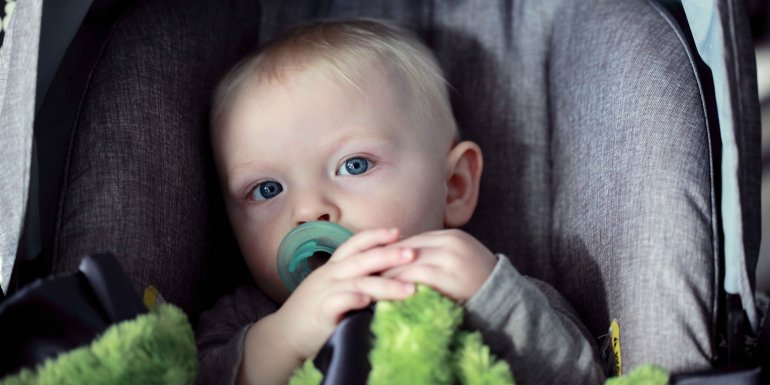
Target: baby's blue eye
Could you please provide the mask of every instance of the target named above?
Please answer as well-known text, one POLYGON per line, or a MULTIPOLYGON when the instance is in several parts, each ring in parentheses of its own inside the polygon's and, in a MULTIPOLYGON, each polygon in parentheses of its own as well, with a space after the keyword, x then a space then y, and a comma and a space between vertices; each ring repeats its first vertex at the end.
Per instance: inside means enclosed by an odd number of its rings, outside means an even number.
POLYGON ((268 181, 260 183, 253 188, 250 195, 250 199, 254 201, 262 201, 274 198, 283 191, 283 187, 280 183, 273 181, 268 181))
POLYGON ((352 157, 354 158, 347 159, 340 167, 338 171, 338 175, 360 175, 368 171, 371 167, 375 166, 373 162, 365 158, 361 157, 352 157))

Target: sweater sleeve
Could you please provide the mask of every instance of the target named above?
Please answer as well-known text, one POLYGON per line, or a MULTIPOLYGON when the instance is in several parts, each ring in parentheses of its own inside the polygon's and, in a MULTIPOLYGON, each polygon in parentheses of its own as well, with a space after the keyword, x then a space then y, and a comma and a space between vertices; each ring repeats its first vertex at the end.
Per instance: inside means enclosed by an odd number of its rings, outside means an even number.
POLYGON ((196 329, 196 338, 199 360, 199 371, 196 384, 200 385, 217 384, 235 384, 242 357, 246 332, 253 323, 276 310, 276 305, 260 292, 254 284, 240 286, 234 293, 219 300, 213 308, 201 314, 196 329))
POLYGON ((510 366, 517 384, 521 385, 536 384, 601 384, 605 378, 593 338, 580 321, 568 303, 548 284, 522 275, 512 266, 507 257, 501 255, 491 275, 474 296, 465 305, 467 326, 481 331, 485 342, 497 356, 506 360, 510 366))

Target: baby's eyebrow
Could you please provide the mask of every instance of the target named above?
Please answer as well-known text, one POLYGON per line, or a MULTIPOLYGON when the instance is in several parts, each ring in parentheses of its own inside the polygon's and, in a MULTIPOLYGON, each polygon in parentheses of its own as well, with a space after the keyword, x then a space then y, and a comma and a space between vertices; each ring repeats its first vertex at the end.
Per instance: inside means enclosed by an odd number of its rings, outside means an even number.
POLYGON ((225 172, 225 183, 228 190, 232 193, 240 193, 240 190, 245 189, 245 186, 253 180, 254 171, 258 168, 255 161, 252 161, 233 166, 225 172))
POLYGON ((392 138, 386 136, 381 134, 366 134, 352 133, 336 139, 332 142, 338 145, 343 143, 347 144, 350 143, 356 144, 358 142, 373 143, 379 145, 383 145, 388 144, 392 142, 392 138))

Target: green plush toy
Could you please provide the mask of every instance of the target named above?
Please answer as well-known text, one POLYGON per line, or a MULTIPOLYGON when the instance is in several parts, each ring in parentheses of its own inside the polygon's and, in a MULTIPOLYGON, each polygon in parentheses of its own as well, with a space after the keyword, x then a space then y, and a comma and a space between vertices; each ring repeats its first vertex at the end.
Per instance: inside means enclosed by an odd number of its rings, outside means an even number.
POLYGON ((198 365, 194 334, 185 314, 180 309, 168 304, 159 304, 156 310, 110 326, 104 333, 90 344, 67 352, 47 361, 33 370, 26 369, 0 380, 0 385, 27 385, 36 384, 45 385, 90 384, 94 385, 143 384, 162 384, 185 385, 194 383, 197 373, 198 365))
MULTIPOLYGON (((369 356, 371 367, 368 381, 369 385, 403 384, 446 385, 456 384, 477 385, 485 384, 492 385, 515 384, 507 362, 497 360, 483 343, 479 332, 468 332, 460 329, 463 313, 461 306, 426 286, 420 285, 413 296, 403 301, 383 301, 378 303, 371 327, 375 337, 369 356)), ((289 385, 319 385, 323 377, 309 359, 292 377, 289 385)))
MULTIPOLYGON (((494 357, 487 346, 483 343, 479 332, 461 330, 463 311, 461 306, 426 286, 418 286, 416 294, 403 301, 383 301, 378 303, 371 327, 374 337, 373 346, 369 354, 371 369, 367 385, 400 385, 404 384, 443 385, 461 384, 468 385, 491 385, 516 384, 507 363, 494 357)), ((608 379, 605 385, 664 385, 668 383, 668 373, 654 366, 648 365, 637 368, 626 376, 608 379)), ((312 360, 308 360, 294 374, 288 385, 319 385, 324 377, 313 364, 312 360)))
MULTIPOLYGON (((375 339, 369 358, 372 367, 368 381, 368 385, 405 384, 481 384, 498 385, 515 383, 507 362, 496 359, 483 343, 479 333, 460 329, 463 314, 461 306, 425 286, 419 286, 416 294, 405 301, 384 301, 379 303, 371 325, 375 339)), ((0 385, 61 384, 168 384, 175 385, 192 384, 195 380, 198 368, 196 348, 192 329, 184 313, 172 305, 160 303, 154 311, 111 326, 91 344, 73 350, 47 361, 33 370, 25 369, 18 373, 0 380, 0 385)), ((663 370, 648 365, 636 369, 626 376, 609 379, 605 385, 663 385, 668 383, 668 376, 663 370)), ((324 377, 309 359, 293 376, 289 385, 319 385, 324 377)))

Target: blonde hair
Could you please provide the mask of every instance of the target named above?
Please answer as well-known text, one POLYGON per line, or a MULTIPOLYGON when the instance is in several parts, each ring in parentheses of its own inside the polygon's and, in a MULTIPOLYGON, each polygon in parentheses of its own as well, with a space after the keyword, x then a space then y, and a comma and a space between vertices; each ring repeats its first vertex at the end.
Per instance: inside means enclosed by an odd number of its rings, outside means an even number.
POLYGON ((374 66, 383 66, 397 90, 404 90, 412 99, 410 105, 424 123, 438 125, 450 131, 454 138, 458 136, 457 124, 452 113, 446 82, 441 69, 431 51, 408 32, 387 22, 368 19, 317 21, 294 27, 277 39, 269 43, 258 52, 240 61, 220 82, 215 91, 212 106, 212 127, 222 118, 243 84, 255 76, 257 80, 279 80, 292 70, 299 71, 312 66, 325 71, 335 80, 359 89, 356 81, 366 78, 374 66))

